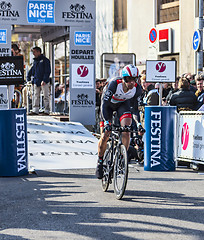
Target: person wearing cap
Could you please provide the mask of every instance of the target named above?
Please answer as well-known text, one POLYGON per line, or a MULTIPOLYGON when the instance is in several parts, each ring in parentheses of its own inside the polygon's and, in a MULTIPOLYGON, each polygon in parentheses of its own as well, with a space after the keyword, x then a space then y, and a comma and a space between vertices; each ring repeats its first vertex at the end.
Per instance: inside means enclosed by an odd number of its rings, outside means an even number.
MULTIPOLYGON (((105 152, 108 140, 110 135, 112 120, 113 112, 116 111, 117 113, 117 117, 119 118, 121 126, 130 126, 132 123, 132 116, 130 106, 130 99, 133 98, 136 100, 141 94, 142 91, 140 86, 137 81, 139 75, 139 71, 137 67, 133 65, 126 65, 122 70, 122 78, 116 77, 109 81, 109 83, 105 86, 101 101, 101 112, 102 120, 100 124, 101 130, 101 136, 98 143, 98 163, 96 169, 96 177, 101 180, 103 176, 103 156, 105 152)), ((130 132, 122 132, 122 142, 128 151, 130 141, 130 132)))
POLYGON ((45 115, 49 115, 50 110, 49 105, 49 88, 51 68, 49 59, 44 56, 41 52, 41 48, 36 46, 32 50, 34 57, 34 61, 33 65, 29 71, 27 76, 27 80, 31 82, 31 76, 33 76, 32 84, 34 85, 34 89, 33 106, 32 112, 28 115, 37 115, 39 114, 40 96, 41 88, 43 92, 44 112, 45 115))

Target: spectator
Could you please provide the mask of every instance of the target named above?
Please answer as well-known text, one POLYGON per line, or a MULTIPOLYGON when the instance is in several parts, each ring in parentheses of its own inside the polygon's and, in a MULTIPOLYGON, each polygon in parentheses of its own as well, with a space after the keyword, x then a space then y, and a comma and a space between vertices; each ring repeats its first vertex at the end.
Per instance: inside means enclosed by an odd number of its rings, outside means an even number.
POLYGON ((142 70, 141 75, 146 75, 146 70, 144 70, 146 69, 142 70))
POLYGON ((100 79, 101 84, 101 88, 102 90, 105 86, 107 82, 107 79, 103 78, 100 79))
POLYGON ((180 77, 177 77, 174 83, 172 83, 172 87, 170 91, 169 92, 169 93, 166 98, 166 104, 169 105, 170 97, 171 99, 172 94, 178 91, 179 89, 178 90, 178 85, 180 77))
POLYGON ((24 56, 20 53, 21 51, 21 50, 18 46, 17 44, 12 44, 11 46, 11 50, 12 56, 24 56))
POLYGON ((171 85, 168 83, 163 83, 162 86, 163 86, 162 95, 163 100, 165 98, 166 100, 166 98, 169 93, 171 89, 171 85))
MULTIPOLYGON (((11 46, 11 52, 12 56, 24 56, 20 53, 21 51, 21 50, 18 46, 18 45, 13 43, 11 46)), ((10 90, 10 98, 13 98, 14 98, 14 88, 18 90, 21 92, 22 92, 22 87, 24 86, 17 84, 16 83, 15 88, 14 85, 11 85, 9 92, 10 90)), ((15 102, 14 103, 14 99, 13 99, 12 103, 12 107, 15 108, 18 106, 19 100, 19 96, 17 93, 15 96, 15 102)))
POLYGON ((100 79, 96 79, 95 85, 96 87, 96 106, 100 107, 101 103, 101 99, 102 89, 102 85, 100 79))
POLYGON ((106 79, 96 79, 95 83, 96 91, 96 98, 95 102, 96 100, 95 113, 95 125, 93 127, 93 132, 95 132, 99 133, 100 131, 100 114, 101 98, 103 90, 103 83, 107 82, 106 81, 106 79))
POLYGON ((59 82, 55 82, 55 98, 58 98, 62 91, 60 88, 59 82))
POLYGON ((28 115, 38 115, 39 113, 40 96, 41 88, 42 88, 44 99, 43 97, 44 107, 44 113, 45 115, 49 115, 50 110, 49 105, 49 88, 50 78, 49 78, 51 71, 50 61, 41 53, 41 48, 39 47, 34 47, 32 50, 34 57, 34 62, 32 67, 31 68, 28 73, 27 80, 29 81, 31 80, 31 76, 33 76, 33 79, 32 84, 34 84, 33 109, 31 113, 28 115))
POLYGON ((197 91, 196 90, 195 94, 198 100, 198 108, 200 108, 203 103, 204 105, 204 93, 203 84, 204 76, 202 75, 197 75, 195 81, 196 81, 196 85, 197 91))
MULTIPOLYGON (((130 107, 132 115, 132 126, 135 131, 137 128, 138 123, 140 123, 140 119, 139 104, 140 96, 136 99, 134 98, 130 99, 130 107)), ((139 82, 138 83, 140 76, 140 74, 137 81, 138 86, 139 84, 141 89, 142 89, 142 88, 139 82)))
POLYGON ((142 94, 139 98, 139 105, 143 106, 147 104, 146 99, 147 95, 150 90, 154 89, 154 85, 151 83, 147 83, 146 80, 146 75, 142 75, 141 80, 142 94))
MULTIPOLYGON (((60 113, 64 112, 65 102, 65 84, 61 85, 60 84, 61 94, 56 98, 55 99, 55 110, 56 112, 60 112, 60 113)), ((69 102, 70 97, 69 88, 69 84, 67 84, 66 87, 66 101, 69 102)), ((65 109, 65 111, 68 111, 68 109, 65 109)))
POLYGON ((184 76, 183 77, 187 79, 189 81, 190 87, 190 91, 193 91, 195 94, 196 90, 194 78, 196 76, 190 73, 186 73, 182 75, 184 76))
POLYGON ((151 101, 147 103, 148 98, 147 97, 148 93, 153 89, 154 89, 154 85, 151 83, 147 83, 146 80, 146 75, 142 75, 141 78, 142 93, 140 97, 139 95, 138 102, 139 108, 138 106, 140 113, 140 123, 141 121, 143 128, 144 126, 144 106, 151 102, 151 101))
POLYGON ((150 106, 159 105, 159 83, 156 83, 154 89, 152 89, 149 91, 148 92, 146 99, 147 105, 152 105, 150 106))
POLYGON ((130 145, 128 151, 128 161, 132 160, 130 159, 134 159, 136 160, 141 164, 143 164, 144 160, 144 147, 143 136, 145 132, 144 128, 140 128, 142 129, 138 129, 137 134, 137 135, 132 138, 131 137, 130 145))
POLYGON ((178 112, 182 110, 196 110, 197 104, 197 98, 194 93, 195 92, 190 91, 190 85, 189 80, 183 77, 181 78, 180 78, 178 86, 179 90, 177 92, 173 93, 170 99, 170 105, 175 106, 177 106, 177 110, 178 112))

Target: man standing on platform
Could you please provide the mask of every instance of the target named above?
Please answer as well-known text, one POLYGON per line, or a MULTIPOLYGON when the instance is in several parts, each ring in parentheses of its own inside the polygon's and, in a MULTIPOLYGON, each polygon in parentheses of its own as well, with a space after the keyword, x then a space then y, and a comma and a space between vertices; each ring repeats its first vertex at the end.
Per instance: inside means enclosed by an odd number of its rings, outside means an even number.
POLYGON ((33 76, 32 84, 34 85, 34 90, 33 103, 32 112, 28 115, 37 115, 39 114, 40 96, 41 88, 43 92, 44 113, 45 115, 49 115, 50 110, 49 103, 49 97, 50 93, 49 92, 50 78, 51 68, 49 59, 44 56, 41 52, 41 48, 39 47, 34 47, 32 50, 34 57, 34 61, 33 65, 29 71, 28 73, 27 80, 29 81, 31 80, 31 76, 33 76))

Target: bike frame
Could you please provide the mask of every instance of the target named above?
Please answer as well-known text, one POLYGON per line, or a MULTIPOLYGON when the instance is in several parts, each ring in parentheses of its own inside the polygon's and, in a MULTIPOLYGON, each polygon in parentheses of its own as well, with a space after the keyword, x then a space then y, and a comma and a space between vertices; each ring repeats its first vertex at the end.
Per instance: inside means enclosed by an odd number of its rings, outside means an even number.
POLYGON ((109 145, 106 149, 104 161, 105 161, 104 170, 104 176, 102 180, 102 187, 104 192, 108 191, 109 184, 111 184, 113 178, 114 187, 114 191, 118 200, 122 198, 124 194, 126 187, 128 175, 127 151, 125 147, 122 142, 122 132, 133 132, 131 127, 127 126, 121 127, 117 125, 113 125, 109 140, 107 144, 109 145), (122 162, 120 162, 121 157, 122 155, 122 162))
POLYGON ((119 138, 116 132, 115 131, 115 127, 111 132, 110 140, 108 141, 111 141, 111 161, 109 165, 110 166, 112 167, 109 170, 110 173, 113 170, 116 157, 116 149, 118 149, 122 143, 122 132, 117 131, 120 133, 119 136, 119 138))

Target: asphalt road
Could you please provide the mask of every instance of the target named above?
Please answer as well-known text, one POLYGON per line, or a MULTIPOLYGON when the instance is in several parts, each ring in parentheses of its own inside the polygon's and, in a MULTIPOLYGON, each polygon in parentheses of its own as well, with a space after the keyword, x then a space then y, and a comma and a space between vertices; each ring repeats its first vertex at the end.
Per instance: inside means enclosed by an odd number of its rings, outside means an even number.
POLYGON ((112 185, 108 192, 104 193, 101 188, 101 182, 94 177, 94 169, 46 171, 40 171, 35 174, 31 174, 21 177, 0 177, 0 239, 10 240, 39 239, 58 239, 62 240, 67 239, 136 239, 156 239, 181 240, 179 239, 195 240, 204 239, 204 175, 185 168, 179 168, 174 172, 146 172, 139 166, 139 172, 137 172, 134 165, 130 169, 128 183, 125 195, 122 200, 116 200, 114 194, 112 185))

